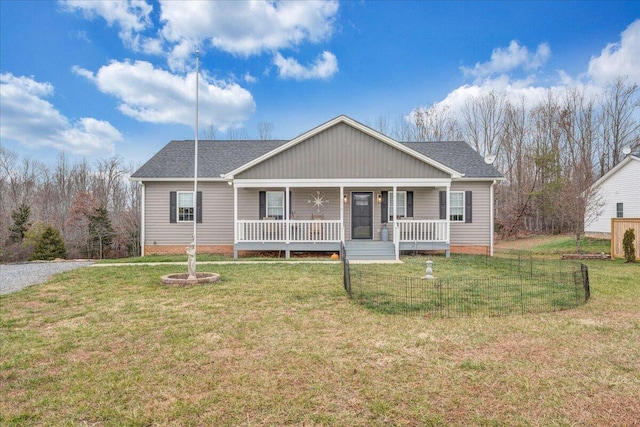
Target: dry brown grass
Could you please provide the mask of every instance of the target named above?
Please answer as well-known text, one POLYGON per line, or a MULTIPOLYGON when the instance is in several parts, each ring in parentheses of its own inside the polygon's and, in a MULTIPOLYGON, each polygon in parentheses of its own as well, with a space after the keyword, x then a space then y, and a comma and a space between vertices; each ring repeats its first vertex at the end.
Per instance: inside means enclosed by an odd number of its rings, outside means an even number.
POLYGON ((171 267, 132 266, 80 270, 57 276, 53 282, 0 298, 0 425, 57 425, 138 426, 281 425, 420 426, 431 425, 640 426, 640 266, 614 262, 591 262, 592 300, 578 309, 556 313, 498 318, 440 319, 376 314, 350 301, 342 290, 339 265, 220 265, 215 270, 223 276, 220 284, 188 288, 167 288, 159 284, 159 276, 173 272, 171 267))

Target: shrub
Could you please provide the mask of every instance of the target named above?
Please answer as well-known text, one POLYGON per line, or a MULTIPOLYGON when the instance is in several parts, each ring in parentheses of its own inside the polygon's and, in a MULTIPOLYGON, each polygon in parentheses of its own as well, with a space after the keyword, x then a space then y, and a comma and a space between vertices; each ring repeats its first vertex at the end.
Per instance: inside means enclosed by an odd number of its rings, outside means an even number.
POLYGON ((635 255, 635 248, 634 244, 635 240, 635 234, 634 229, 630 228, 625 231, 622 242, 623 246, 624 255, 627 262, 634 262, 636 258, 635 255))
POLYGON ((66 258, 66 250, 64 241, 58 230, 57 230, 50 226, 47 226, 42 233, 36 240, 35 249, 29 260, 52 260, 58 258, 66 258))

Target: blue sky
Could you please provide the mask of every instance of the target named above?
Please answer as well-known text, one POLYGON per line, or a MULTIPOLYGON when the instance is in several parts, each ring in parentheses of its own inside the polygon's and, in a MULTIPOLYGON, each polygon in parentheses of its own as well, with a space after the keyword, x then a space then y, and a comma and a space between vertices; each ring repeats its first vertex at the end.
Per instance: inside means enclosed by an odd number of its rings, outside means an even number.
POLYGON ((532 102, 548 88, 583 87, 594 93, 618 76, 627 74, 632 82, 640 83, 640 2, 590 1, 503 2, 351 1, 344 2, 144 1, 25 1, 1 0, 0 5, 0 144, 22 156, 47 162, 55 161, 62 150, 72 159, 86 157, 89 161, 119 155, 128 163, 141 164, 172 139, 194 139, 195 103, 195 50, 200 48, 199 125, 201 135, 212 126, 218 139, 226 139, 230 134, 258 138, 258 123, 272 123, 271 138, 287 140, 343 113, 367 125, 384 116, 394 120, 407 115, 415 108, 439 104, 457 108, 469 98, 496 89, 532 102))

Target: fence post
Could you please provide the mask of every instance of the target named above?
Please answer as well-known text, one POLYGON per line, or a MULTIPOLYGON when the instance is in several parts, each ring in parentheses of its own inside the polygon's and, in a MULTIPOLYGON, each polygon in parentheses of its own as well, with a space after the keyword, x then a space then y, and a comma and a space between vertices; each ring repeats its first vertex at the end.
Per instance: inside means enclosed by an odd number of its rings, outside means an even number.
POLYGON ((590 289, 589 278, 588 269, 587 265, 581 263, 581 269, 583 285, 585 293, 585 301, 588 301, 590 298, 590 289))

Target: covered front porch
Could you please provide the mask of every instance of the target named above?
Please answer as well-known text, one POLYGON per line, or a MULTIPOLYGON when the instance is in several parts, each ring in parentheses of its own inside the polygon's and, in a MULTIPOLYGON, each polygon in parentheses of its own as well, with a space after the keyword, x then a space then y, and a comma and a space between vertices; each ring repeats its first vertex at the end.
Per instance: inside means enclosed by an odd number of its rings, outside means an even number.
POLYGON ((343 244, 347 249, 347 256, 368 259, 399 259, 401 251, 418 250, 444 251, 448 256, 450 248, 450 238, 449 203, 441 204, 442 197, 449 198, 450 180, 405 180, 398 181, 370 182, 275 182, 271 183, 237 180, 230 182, 234 187, 234 257, 241 251, 284 251, 287 258, 294 252, 332 251, 339 252, 343 244))

